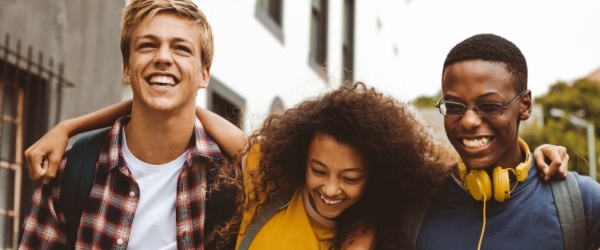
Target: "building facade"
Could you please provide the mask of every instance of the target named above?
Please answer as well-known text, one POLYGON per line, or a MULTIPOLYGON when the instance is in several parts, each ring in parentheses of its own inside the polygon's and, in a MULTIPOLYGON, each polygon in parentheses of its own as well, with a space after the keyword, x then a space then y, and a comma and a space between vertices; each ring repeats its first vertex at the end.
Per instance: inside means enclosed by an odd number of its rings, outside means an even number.
POLYGON ((35 183, 29 179, 23 152, 45 133, 47 129, 62 120, 90 112, 120 100, 122 87, 120 54, 118 45, 120 12, 124 4, 120 1, 88 0, 84 1, 70 0, 38 1, 34 0, 0 0, 0 104, 1 121, 0 127, 0 249, 15 249, 19 230, 25 212, 35 183))

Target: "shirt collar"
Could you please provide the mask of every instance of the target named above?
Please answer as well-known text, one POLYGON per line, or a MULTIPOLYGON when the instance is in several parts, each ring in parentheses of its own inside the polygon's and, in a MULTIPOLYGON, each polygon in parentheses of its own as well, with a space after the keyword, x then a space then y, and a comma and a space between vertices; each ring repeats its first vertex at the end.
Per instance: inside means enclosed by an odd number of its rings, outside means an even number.
MULTIPOLYGON (((201 158, 205 158, 209 161, 218 161, 222 160, 223 156, 217 144, 205 131, 200 121, 196 117, 194 124, 192 137, 190 139, 188 147, 188 155, 186 158, 186 166, 193 166, 195 162, 201 158)), ((98 172, 104 172, 109 171, 118 166, 120 162, 124 162, 121 152, 121 134, 122 129, 130 120, 130 116, 123 116, 115 121, 106 138, 98 159, 98 172)))

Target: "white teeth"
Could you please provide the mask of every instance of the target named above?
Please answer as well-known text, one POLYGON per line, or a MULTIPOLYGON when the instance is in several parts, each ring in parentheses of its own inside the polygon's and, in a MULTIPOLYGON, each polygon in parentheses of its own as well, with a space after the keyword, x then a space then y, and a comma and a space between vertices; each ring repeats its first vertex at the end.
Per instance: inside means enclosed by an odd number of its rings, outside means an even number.
POLYGON ((152 84, 169 85, 174 86, 175 84, 175 80, 173 77, 169 76, 152 76, 149 81, 152 84))
POLYGON ((339 199, 341 200, 330 200, 326 199, 323 195, 320 195, 320 197, 324 202, 325 203, 329 205, 334 205, 339 203, 343 200, 339 199))
POLYGON ((489 144, 490 138, 488 137, 484 137, 480 139, 471 140, 463 139, 463 143, 466 147, 471 148, 476 148, 485 146, 489 144))

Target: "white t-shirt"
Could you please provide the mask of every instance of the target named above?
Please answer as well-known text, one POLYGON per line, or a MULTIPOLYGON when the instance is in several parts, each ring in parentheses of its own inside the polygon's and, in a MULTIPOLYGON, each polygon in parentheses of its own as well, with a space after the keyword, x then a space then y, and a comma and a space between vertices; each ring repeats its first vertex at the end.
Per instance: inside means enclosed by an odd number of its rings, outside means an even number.
POLYGON ((128 244, 128 249, 159 249, 163 250, 172 249, 177 249, 176 232, 176 216, 175 205, 177 190, 177 184, 178 176, 184 164, 188 152, 186 152, 174 160, 168 163, 160 165, 154 165, 143 162, 137 158, 129 151, 124 130, 123 129, 122 146, 123 156, 126 164, 138 185, 140 192, 139 197, 139 201, 131 227, 130 238, 128 244))

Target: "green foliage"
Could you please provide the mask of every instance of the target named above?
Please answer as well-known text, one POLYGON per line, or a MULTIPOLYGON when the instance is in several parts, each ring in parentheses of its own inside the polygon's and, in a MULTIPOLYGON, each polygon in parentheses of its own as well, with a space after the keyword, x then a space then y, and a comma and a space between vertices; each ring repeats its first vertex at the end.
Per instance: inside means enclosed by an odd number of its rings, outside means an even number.
MULTIPOLYGON (((569 169, 574 170, 583 175, 589 175, 587 139, 587 129, 576 126, 565 118, 558 118, 550 116, 550 109, 555 108, 560 109, 594 124, 595 126, 596 148, 596 157, 600 156, 600 143, 599 137, 600 133, 600 83, 582 79, 575 81, 572 85, 565 82, 558 82, 549 87, 549 92, 545 95, 535 99, 535 104, 543 106, 544 112, 544 126, 541 128, 532 128, 521 131, 521 137, 526 140, 532 149, 544 143, 559 145, 566 147, 570 156, 569 163, 569 169)), ((595 169, 600 170, 598 166, 595 169)))
MULTIPOLYGON (((575 115, 585 120, 593 122, 596 126, 596 129, 600 123, 600 83, 581 79, 583 80, 578 80, 571 85, 569 85, 563 82, 559 82, 551 86, 548 94, 542 97, 536 98, 535 103, 540 104, 544 107, 546 117, 549 113, 549 110, 553 108, 558 108, 575 115)), ((595 129, 598 136, 599 130, 595 129)))
POLYGON ((415 99, 412 103, 415 107, 420 108, 431 108, 435 107, 435 106, 441 97, 442 96, 441 91, 436 94, 437 95, 429 96, 420 96, 415 99))

